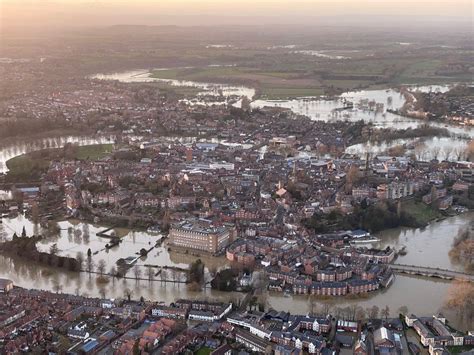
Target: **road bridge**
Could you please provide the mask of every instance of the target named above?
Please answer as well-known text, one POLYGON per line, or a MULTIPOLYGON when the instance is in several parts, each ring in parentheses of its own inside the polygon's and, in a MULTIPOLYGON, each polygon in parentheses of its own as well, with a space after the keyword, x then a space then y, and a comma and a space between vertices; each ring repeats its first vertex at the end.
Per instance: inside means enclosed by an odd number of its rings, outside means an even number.
POLYGON ((474 275, 462 272, 438 268, 412 265, 396 264, 390 264, 391 267, 395 272, 408 274, 419 275, 429 277, 433 277, 451 280, 455 280, 466 281, 474 282, 474 275))

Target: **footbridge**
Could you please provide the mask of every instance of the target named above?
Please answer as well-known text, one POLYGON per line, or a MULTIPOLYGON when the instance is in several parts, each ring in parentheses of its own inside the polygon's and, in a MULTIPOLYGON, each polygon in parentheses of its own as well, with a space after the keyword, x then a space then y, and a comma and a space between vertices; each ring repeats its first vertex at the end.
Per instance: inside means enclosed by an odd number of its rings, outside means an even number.
POLYGON ((467 281, 474 282, 474 275, 462 272, 438 268, 412 265, 396 264, 390 264, 392 270, 396 272, 401 273, 416 275, 453 280, 467 281))

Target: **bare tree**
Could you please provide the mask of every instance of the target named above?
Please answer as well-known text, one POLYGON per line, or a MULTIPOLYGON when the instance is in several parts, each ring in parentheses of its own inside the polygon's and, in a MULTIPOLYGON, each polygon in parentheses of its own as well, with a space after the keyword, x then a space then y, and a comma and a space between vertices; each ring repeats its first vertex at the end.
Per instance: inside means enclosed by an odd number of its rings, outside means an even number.
POLYGON ((168 276, 167 270, 163 269, 162 270, 162 271, 160 275, 161 277, 162 282, 163 280, 166 281, 168 276))
POLYGON ((448 161, 450 157, 452 152, 453 152, 453 148, 450 146, 446 146, 444 149, 445 156, 445 160, 448 161))
POLYGON ((124 295, 127 300, 130 301, 133 293, 133 291, 128 288, 127 287, 124 291, 124 295))
POLYGON ((113 265, 109 272, 112 277, 112 281, 113 283, 115 282, 115 278, 117 275, 117 270, 113 265))
POLYGON ((470 323, 474 317, 474 286, 472 283, 464 281, 454 281, 451 285, 448 294, 447 298, 445 302, 445 306, 449 309, 451 309, 456 312, 461 320, 465 319, 470 323))
POLYGON ((326 315, 326 316, 330 314, 333 307, 333 305, 332 304, 328 302, 324 302, 323 305, 322 310, 324 315, 326 315))
POLYGON ((390 309, 388 305, 386 305, 381 311, 381 316, 385 317, 386 320, 390 315, 390 309))
POLYGON ((147 275, 149 282, 152 282, 154 277, 154 269, 152 267, 148 267, 147 270, 147 275))
POLYGON ((97 269, 98 273, 102 276, 105 272, 106 266, 106 262, 102 259, 98 261, 97 269))
POLYGON ((366 317, 366 312, 363 307, 359 307, 358 306, 357 311, 355 316, 356 320, 364 320, 366 317))
POLYGON ((471 140, 471 141, 467 146, 465 150, 465 154, 467 158, 466 159, 470 161, 474 161, 474 140, 471 140))
POLYGON ((356 319, 356 316, 359 306, 355 304, 351 304, 349 307, 348 311, 348 315, 349 319, 354 320, 356 319))
POLYGON ((78 264, 78 268, 80 272, 81 271, 84 263, 84 257, 82 253, 83 252, 78 252, 76 255, 76 260, 78 264))
POLYGON ((90 239, 89 223, 83 223, 82 228, 82 232, 83 238, 85 243, 88 243, 90 239))
POLYGON ((317 304, 316 299, 314 295, 310 295, 309 298, 309 304, 310 308, 309 310, 311 315, 314 315, 316 310, 317 304))
POLYGON ((62 290, 62 286, 59 282, 58 280, 54 280, 53 283, 53 290, 57 293, 58 293, 62 290))
POLYGON ((459 147, 455 147, 454 150, 454 154, 456 158, 457 161, 460 161, 462 158, 464 152, 462 151, 464 150, 459 147))
POLYGON ((139 265, 135 265, 133 269, 135 270, 133 270, 134 272, 135 279, 138 283, 139 278, 140 280, 141 274, 141 269, 137 266, 139 265))
POLYGON ((91 257, 88 257, 86 261, 86 270, 89 274, 89 276, 90 278, 90 274, 93 272, 94 268, 94 262, 91 257))
POLYGON ((176 283, 176 279, 177 280, 179 275, 178 274, 177 270, 176 269, 172 269, 170 270, 171 274, 171 277, 173 281, 173 283, 176 283))
POLYGON ((434 146, 431 150, 433 155, 433 159, 436 159, 437 160, 439 156, 439 154, 441 150, 442 149, 438 146, 434 146))
POLYGON ((369 319, 377 319, 379 314, 379 307, 375 305, 367 309, 367 314, 369 319))

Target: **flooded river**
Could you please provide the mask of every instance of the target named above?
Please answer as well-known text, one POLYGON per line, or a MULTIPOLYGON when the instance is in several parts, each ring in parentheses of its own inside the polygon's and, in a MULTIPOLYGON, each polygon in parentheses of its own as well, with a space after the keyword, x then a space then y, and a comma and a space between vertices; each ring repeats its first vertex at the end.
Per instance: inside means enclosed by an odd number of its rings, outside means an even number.
MULTIPOLYGON (((184 284, 161 283, 158 276, 152 283, 147 280, 135 281, 132 270, 126 275, 132 279, 109 280, 107 284, 97 283, 97 276, 84 273, 75 273, 32 264, 24 260, 0 256, 0 276, 12 279, 16 284, 24 287, 108 297, 124 297, 126 290, 132 290, 134 298, 142 297, 152 300, 169 302, 181 297, 237 300, 243 296, 239 292, 223 293, 207 289, 201 292, 190 291, 184 284)), ((382 247, 389 245, 399 249, 405 245, 409 253, 398 258, 396 262, 400 263, 460 270, 460 266, 452 262, 448 255, 453 239, 461 228, 465 227, 474 217, 474 213, 472 212, 432 223, 424 229, 402 228, 387 230, 376 235, 381 239, 377 246, 382 247)), ((124 241, 118 246, 108 250, 104 246, 110 241, 95 234, 106 227, 72 220, 58 222, 61 229, 60 235, 41 241, 38 245, 40 250, 49 250, 52 244, 57 244, 59 255, 76 256, 78 252, 85 256, 90 247, 95 265, 102 259, 107 263, 106 271, 110 270, 119 258, 137 255, 141 248, 148 248, 156 242, 158 236, 142 231, 131 231, 127 229, 116 229, 115 233, 124 241)), ((375 305, 381 308, 388 304, 393 315, 402 306, 407 306, 410 311, 420 315, 425 315, 441 310, 450 286, 450 282, 440 280, 397 275, 395 281, 388 289, 376 292, 363 299, 336 298, 317 302, 318 304, 329 303, 334 306, 341 307, 357 304, 365 308, 375 305)), ((146 279, 146 268, 151 265, 157 270, 162 266, 173 266, 185 268, 199 256, 168 251, 166 245, 152 250, 146 258, 138 260, 137 265, 142 270, 141 277, 146 279)), ((288 296, 272 292, 266 295, 266 302, 274 309, 305 313, 309 310, 308 298, 303 296, 288 296)), ((38 230, 32 222, 21 216, 14 218, 4 218, 0 228, 0 237, 8 240, 15 231, 19 235, 24 225, 28 235, 38 230)), ((227 265, 226 258, 213 258, 199 255, 209 269, 218 269, 227 265)), ((176 280, 183 279, 184 275, 177 275, 176 280)), ((172 275, 168 269, 168 279, 172 275)))
MULTIPOLYGON (((327 99, 304 97, 285 100, 270 100, 258 99, 254 100, 255 90, 248 87, 177 80, 161 79, 156 75, 152 77, 149 71, 143 70, 138 70, 112 74, 98 74, 93 78, 105 80, 116 80, 124 82, 166 82, 174 86, 196 87, 203 90, 194 100, 186 101, 191 104, 219 104, 219 102, 200 101, 200 95, 221 95, 227 98, 247 96, 251 101, 252 108, 277 107, 290 109, 297 114, 305 115, 314 120, 331 121, 343 120, 352 121, 364 120, 373 123, 376 127, 400 129, 415 128, 427 123, 423 120, 404 117, 390 112, 399 109, 405 104, 405 96, 398 91, 393 89, 379 90, 366 90, 346 92, 335 99, 327 99), (377 110, 371 110, 365 105, 357 105, 363 101, 367 102, 372 101, 383 106, 377 110), (344 108, 349 102, 354 103, 354 108, 344 108)), ((428 122, 432 126, 447 129, 453 137, 449 137, 424 139, 418 146, 418 151, 414 154, 425 160, 434 158, 452 160, 463 160, 453 151, 458 149, 464 151, 470 139, 474 139, 474 129, 470 127, 459 126, 433 122, 428 122)), ((413 143, 414 140, 402 141, 379 142, 348 147, 348 153, 365 155, 367 151, 373 154, 379 154, 396 145, 408 143, 413 143)), ((428 86, 414 86, 411 90, 426 92, 433 91, 444 92, 450 88, 446 85, 432 85, 428 86)), ((154 73, 159 75, 159 69, 154 73)))
MULTIPOLYGON (((0 277, 10 278, 18 285, 23 287, 82 294, 91 296, 124 297, 126 290, 131 290, 134 298, 142 297, 152 300, 170 302, 180 297, 235 300, 243 296, 239 293, 222 293, 206 289, 200 293, 191 291, 183 284, 133 279, 133 271, 126 275, 131 279, 110 280, 106 284, 98 282, 96 276, 85 273, 75 273, 33 264, 23 259, 0 256, 0 277)), ((252 102, 253 107, 274 106, 291 108, 295 112, 307 115, 313 119, 328 120, 342 119, 353 120, 370 120, 379 126, 402 128, 419 126, 423 121, 406 118, 387 112, 387 108, 396 109, 403 105, 404 97, 394 90, 374 90, 345 93, 338 100, 300 99, 280 101, 258 100, 252 102), (384 109, 380 112, 356 109, 345 111, 334 111, 348 100, 355 101, 369 99, 384 104, 384 109)), ((110 241, 95 234, 107 227, 72 220, 58 222, 60 234, 42 241, 37 245, 40 250, 47 251, 56 243, 59 255, 75 257, 79 253, 85 256, 90 248, 95 265, 104 260, 107 273, 120 258, 136 257, 142 248, 152 248, 159 236, 142 231, 132 231, 125 229, 115 229, 115 233, 123 239, 119 246, 109 249, 104 246, 110 241)), ((385 231, 377 235, 381 240, 377 247, 392 246, 399 249, 406 245, 407 253, 396 261, 400 263, 460 270, 460 266, 452 263, 448 255, 451 244, 459 229, 468 224, 474 217, 473 212, 432 223, 424 229, 400 228, 385 231)), ((368 299, 357 299, 339 298, 320 302, 329 302, 341 307, 356 303, 364 307, 375 305, 381 308, 388 304, 393 315, 402 306, 419 315, 428 315, 441 309, 450 286, 450 282, 398 275, 394 283, 388 289, 372 294, 368 299)), ((92 139, 84 137, 61 137, 39 140, 28 144, 22 143, 4 148, 0 147, 0 174, 6 170, 5 162, 15 156, 39 149, 63 147, 65 143, 93 144, 109 142, 107 138, 92 139)), ((184 269, 199 256, 171 251, 165 245, 154 248, 145 258, 138 258, 136 265, 141 270, 141 278, 147 278, 146 271, 150 266, 157 271, 165 265, 184 269)), ((306 313, 309 309, 308 297, 286 297, 281 294, 269 293, 266 298, 269 305, 278 310, 290 310, 294 313, 306 313)), ((4 218, 0 226, 0 239, 9 239, 15 233, 20 234, 24 226, 28 235, 42 232, 40 228, 21 215, 15 218, 4 218)), ((203 90, 203 94, 210 92, 231 96, 255 96, 255 91, 249 88, 215 84, 191 83, 165 80, 174 85, 192 85, 203 90)), ((423 140, 429 155, 435 147, 461 148, 466 141, 453 138, 432 138, 423 140)), ((97 77, 103 79, 114 79, 128 82, 141 81, 158 81, 162 79, 150 78, 148 72, 138 71, 97 77)), ((201 256, 208 269, 218 269, 227 265, 226 259, 201 256)), ((457 135, 461 134, 473 138, 473 129, 449 125, 450 132, 457 135)), ((352 146, 353 152, 382 149, 378 147, 352 146)), ((176 281, 183 279, 183 274, 173 275, 176 281)), ((5 196, 9 192, 0 191, 0 196, 5 196)), ((405 140, 397 143, 410 143, 405 140)), ((171 277, 169 270, 166 276, 171 277)))

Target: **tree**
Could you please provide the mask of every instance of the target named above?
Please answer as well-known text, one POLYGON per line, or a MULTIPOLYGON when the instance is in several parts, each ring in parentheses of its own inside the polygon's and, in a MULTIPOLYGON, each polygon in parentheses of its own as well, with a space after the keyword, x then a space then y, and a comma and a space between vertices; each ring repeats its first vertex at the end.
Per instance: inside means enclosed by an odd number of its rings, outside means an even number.
POLYGON ((76 255, 76 259, 78 266, 79 271, 81 271, 84 263, 84 258, 82 253, 80 252, 79 251, 76 255))
POLYGON ((133 269, 134 269, 134 274, 136 282, 137 281, 140 279, 141 275, 141 269, 137 266, 139 265, 135 265, 133 269))
POLYGON ((188 276, 189 281, 192 282, 197 282, 198 284, 202 284, 204 280, 204 268, 205 266, 201 259, 197 259, 197 260, 190 264, 188 276))
POLYGON ((468 161, 474 161, 474 140, 471 140, 471 141, 466 148, 465 152, 468 161))
POLYGON ((149 281, 149 282, 153 281, 154 275, 154 269, 152 267, 148 267, 147 270, 147 277, 149 281))
POLYGON ((358 307, 357 310, 355 317, 357 317, 354 319, 359 320, 364 320, 366 317, 366 312, 363 307, 358 307))
POLYGON ((348 307, 348 318, 352 320, 355 320, 356 318, 356 316, 359 306, 355 304, 353 304, 348 307))
POLYGON ((115 282, 115 278, 117 275, 117 270, 113 265, 109 272, 112 277, 113 284, 115 282))
POLYGON ((88 243, 90 239, 89 223, 83 223, 82 228, 82 232, 83 238, 85 243, 88 243))
POLYGON ((388 305, 386 305, 381 311, 381 316, 385 317, 386 320, 390 315, 390 309, 388 305))
POLYGON ((89 258, 92 256, 92 252, 90 248, 88 248, 87 255, 89 258))
POLYGON ((453 148, 450 146, 446 146, 444 149, 445 156, 445 160, 448 161, 450 157, 452 152, 453 152, 453 148))
POLYGON ((165 281, 166 283, 167 278, 168 274, 167 276, 167 271, 164 269, 163 268, 160 274, 160 278, 162 282, 165 281))
POLYGON ((55 243, 52 245, 51 246, 49 250, 49 253, 52 255, 57 255, 58 251, 59 251, 56 243, 55 243))
POLYGON ((457 313, 460 319, 465 319, 469 322, 472 322, 474 315, 474 286, 471 282, 465 281, 454 281, 451 285, 445 302, 445 306, 449 309, 451 309, 457 313))
POLYGON ((98 261, 97 269, 98 273, 102 276, 105 272, 106 266, 106 262, 102 259, 98 261))
POLYGON ((132 350, 132 354, 135 355, 140 355, 141 353, 139 346, 139 339, 137 339, 134 344, 132 350))
POLYGON ((316 310, 317 304, 316 300, 314 295, 310 295, 309 297, 310 313, 312 315, 314 315, 316 310))
POLYGON ((133 293, 131 289, 127 288, 124 290, 124 294, 127 300, 130 301, 131 301, 131 297, 133 293))
POLYGON ((398 310, 399 314, 406 315, 408 314, 408 307, 405 305, 401 306, 400 306, 398 310))
POLYGON ((251 103, 248 97, 247 96, 243 96, 241 102, 241 109, 246 112, 249 112, 251 109, 251 103))
POLYGON ((329 315, 331 312, 332 307, 333 309, 333 304, 332 304, 328 301, 327 301, 323 303, 322 312, 323 310, 323 315, 329 315))
POLYGON ((375 305, 371 307, 367 310, 368 318, 371 319, 377 319, 378 317, 379 311, 379 307, 375 305))
POLYGON ((86 270, 89 274, 89 276, 90 278, 90 274, 93 272, 94 268, 94 262, 90 256, 87 258, 86 265, 86 270))
POLYGON ((59 281, 55 280, 53 282, 53 290, 57 293, 59 293, 62 289, 62 285, 60 285, 59 281))

